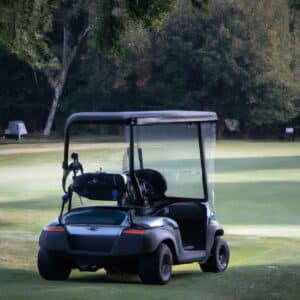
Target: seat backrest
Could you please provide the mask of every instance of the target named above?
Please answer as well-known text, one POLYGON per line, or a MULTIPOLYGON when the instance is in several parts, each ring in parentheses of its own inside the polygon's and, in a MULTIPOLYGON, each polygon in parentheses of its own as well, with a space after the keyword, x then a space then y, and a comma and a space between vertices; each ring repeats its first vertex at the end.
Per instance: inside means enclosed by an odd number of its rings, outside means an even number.
MULTIPOLYGON (((158 199, 157 200, 161 200, 164 196, 167 189, 167 183, 164 177, 161 173, 156 170, 152 169, 142 169, 138 170, 135 170, 135 174, 140 181, 146 182, 151 185, 151 189, 153 194, 158 199)), ((156 199, 150 199, 152 200, 156 200, 156 199)))

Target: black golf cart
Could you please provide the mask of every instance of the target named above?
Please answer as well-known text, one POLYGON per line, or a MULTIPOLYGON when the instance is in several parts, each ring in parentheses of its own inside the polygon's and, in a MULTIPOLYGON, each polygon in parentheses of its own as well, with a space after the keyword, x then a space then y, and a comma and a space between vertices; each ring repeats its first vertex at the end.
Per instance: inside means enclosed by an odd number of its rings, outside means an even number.
MULTIPOLYGON (((223 229, 216 220, 213 204, 214 193, 213 188, 215 129, 216 114, 212 112, 188 111, 146 111, 144 112, 133 112, 79 113, 71 115, 66 122, 63 167, 63 186, 64 192, 59 217, 43 229, 39 241, 38 267, 41 277, 50 280, 66 280, 74 268, 84 271, 94 271, 103 268, 108 272, 122 272, 138 274, 143 283, 156 284, 164 284, 169 281, 173 265, 198 262, 203 272, 222 272, 226 270, 229 260, 229 248, 223 237, 223 229), (91 129, 94 134, 93 143, 74 143, 82 153, 73 152, 69 163, 70 131, 78 126, 91 129), (122 138, 122 142, 114 140, 107 145, 109 133, 122 138), (75 207, 75 198, 82 203, 75 207), (91 161, 83 163, 88 157, 91 161), (107 129, 103 135, 103 126, 107 129)), ((73 136, 76 141, 76 128, 73 136)))

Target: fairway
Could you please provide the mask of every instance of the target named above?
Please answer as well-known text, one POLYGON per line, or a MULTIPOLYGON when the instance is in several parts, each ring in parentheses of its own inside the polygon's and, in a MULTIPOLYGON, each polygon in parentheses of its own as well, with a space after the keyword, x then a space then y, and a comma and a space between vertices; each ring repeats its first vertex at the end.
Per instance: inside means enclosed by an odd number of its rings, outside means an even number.
MULTIPOLYGON (((0 295, 0 299, 174 299, 300 299, 300 143, 281 142, 233 141, 217 141, 215 186, 217 217, 224 227, 226 236, 231 248, 230 268, 223 274, 203 274, 197 264, 175 267, 171 281, 165 286, 145 286, 140 283, 138 277, 130 275, 106 276, 104 272, 88 273, 73 272, 68 282, 49 282, 40 278, 37 272, 36 259, 38 248, 38 237, 42 228, 58 215, 61 195, 61 179, 62 143, 0 145, 0 295)), ((114 161, 114 155, 122 150, 123 146, 117 143, 92 146, 84 144, 76 145, 81 149, 78 153, 94 162, 90 167, 104 166, 113 170, 119 167, 120 161, 114 161)))

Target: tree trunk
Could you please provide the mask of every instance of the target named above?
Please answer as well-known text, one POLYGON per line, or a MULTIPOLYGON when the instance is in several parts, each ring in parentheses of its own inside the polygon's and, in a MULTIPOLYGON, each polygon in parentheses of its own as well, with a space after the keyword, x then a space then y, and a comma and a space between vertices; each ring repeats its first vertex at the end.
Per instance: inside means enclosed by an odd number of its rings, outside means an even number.
MULTIPOLYGON (((72 40, 71 34, 66 26, 64 28, 64 42, 63 47, 62 64, 61 71, 58 82, 53 85, 54 90, 54 94, 51 107, 43 133, 44 136, 50 136, 55 116, 64 87, 70 66, 76 56, 79 47, 81 43, 90 30, 90 27, 87 27, 79 36, 75 45, 71 49, 70 44, 70 40, 72 40)), ((53 78, 47 73, 48 80, 50 84, 54 82, 53 78)))
POLYGON ((52 102, 52 103, 45 127, 43 133, 44 136, 49 136, 51 132, 55 115, 56 113, 60 98, 62 94, 64 86, 64 81, 58 84, 57 85, 54 90, 54 96, 52 102))

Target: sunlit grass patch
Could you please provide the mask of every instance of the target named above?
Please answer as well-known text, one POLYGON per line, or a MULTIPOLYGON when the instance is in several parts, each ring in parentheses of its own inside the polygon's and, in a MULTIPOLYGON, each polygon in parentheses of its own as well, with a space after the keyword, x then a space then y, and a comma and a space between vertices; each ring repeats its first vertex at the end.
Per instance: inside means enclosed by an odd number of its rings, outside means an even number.
MULTIPOLYGON (((0 195, 0 299, 110 299, 185 299, 194 300, 205 299, 298 299, 300 295, 300 207, 299 203, 300 181, 300 143, 278 142, 222 141, 217 143, 216 178, 216 200, 217 216, 225 230, 225 234, 231 249, 230 268, 223 274, 205 274, 200 271, 198 264, 175 266, 173 278, 168 285, 162 287, 141 285, 137 276, 106 277, 104 270, 92 274, 75 271, 68 282, 50 282, 41 279, 37 273, 36 258, 38 247, 38 236, 42 228, 58 215, 62 193, 61 184, 62 144, 0 145, 0 166, 1 170, 0 195), (1 156, 1 149, 9 152, 1 156), (32 151, 34 148, 43 151, 32 151)), ((115 144, 92 148, 83 143, 79 152, 84 160, 87 170, 96 170, 102 165, 110 169, 121 169, 121 159, 114 161, 114 154, 123 152, 123 145, 119 147, 115 144)))

